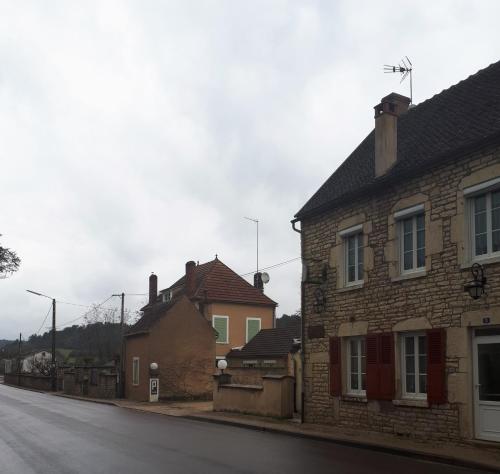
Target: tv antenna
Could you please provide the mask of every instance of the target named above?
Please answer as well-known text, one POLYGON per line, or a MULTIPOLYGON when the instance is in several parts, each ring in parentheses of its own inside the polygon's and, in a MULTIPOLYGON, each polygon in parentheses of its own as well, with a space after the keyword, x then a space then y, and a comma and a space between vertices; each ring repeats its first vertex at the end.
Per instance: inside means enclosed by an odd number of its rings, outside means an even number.
POLYGON ((412 103, 412 68, 413 70, 412 64, 408 56, 405 56, 397 66, 389 65, 384 65, 384 73, 399 73, 402 75, 400 83, 402 83, 409 75, 410 81, 410 103, 412 103))
POLYGON ((256 225, 256 271, 258 274, 259 270, 259 220, 254 218, 244 216, 244 219, 254 222, 256 225))

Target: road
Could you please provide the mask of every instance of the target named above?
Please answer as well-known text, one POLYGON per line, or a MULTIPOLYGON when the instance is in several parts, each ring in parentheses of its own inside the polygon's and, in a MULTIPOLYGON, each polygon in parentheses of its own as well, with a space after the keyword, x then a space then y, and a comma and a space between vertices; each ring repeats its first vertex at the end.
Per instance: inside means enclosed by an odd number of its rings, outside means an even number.
POLYGON ((79 401, 0 385, 0 472, 4 474, 117 473, 121 474, 182 473, 222 474, 226 473, 347 474, 381 473, 430 474, 437 473, 472 474, 476 471, 330 443, 215 424, 134 411, 112 406, 79 401))

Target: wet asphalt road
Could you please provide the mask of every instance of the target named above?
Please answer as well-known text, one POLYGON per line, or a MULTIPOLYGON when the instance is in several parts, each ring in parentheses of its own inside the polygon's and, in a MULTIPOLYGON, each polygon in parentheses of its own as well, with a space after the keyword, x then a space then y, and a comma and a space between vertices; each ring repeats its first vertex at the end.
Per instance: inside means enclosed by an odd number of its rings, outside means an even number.
POLYGON ((152 414, 138 412, 111 406, 78 401, 19 389, 0 384, 0 474, 115 473, 119 474, 236 473, 337 474, 390 473, 421 474, 446 473, 462 474, 480 472, 471 470, 324 442, 152 414))

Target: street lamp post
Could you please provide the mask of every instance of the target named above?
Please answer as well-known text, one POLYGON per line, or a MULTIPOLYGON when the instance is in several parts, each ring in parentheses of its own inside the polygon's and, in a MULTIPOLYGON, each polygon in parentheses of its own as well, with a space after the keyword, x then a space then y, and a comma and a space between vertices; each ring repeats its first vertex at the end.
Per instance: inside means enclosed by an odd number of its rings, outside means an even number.
POLYGON ((53 300, 52 301, 52 338, 51 371, 51 379, 52 391, 57 391, 57 378, 56 355, 56 299, 46 295, 30 290, 26 290, 27 292, 53 300))

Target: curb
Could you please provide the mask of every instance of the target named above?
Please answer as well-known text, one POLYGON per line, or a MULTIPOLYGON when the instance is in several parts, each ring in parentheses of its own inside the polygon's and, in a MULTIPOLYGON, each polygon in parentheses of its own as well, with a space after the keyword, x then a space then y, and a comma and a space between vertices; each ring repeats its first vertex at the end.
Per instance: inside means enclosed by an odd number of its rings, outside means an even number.
POLYGON ((265 426, 240 421, 219 419, 215 418, 193 415, 181 416, 186 419, 249 429, 259 431, 291 436, 299 438, 328 442, 351 447, 363 448, 375 451, 449 465, 457 466, 489 472, 494 472, 498 474, 500 467, 474 461, 470 461, 450 456, 435 454, 411 448, 404 448, 389 446, 382 444, 365 441, 357 441, 336 437, 332 435, 324 435, 309 433, 302 431, 290 430, 277 427, 265 426))
POLYGON ((75 396, 61 393, 47 392, 41 392, 43 393, 47 393, 53 396, 54 396, 71 399, 75 400, 82 401, 99 404, 121 407, 118 403, 111 400, 101 399, 97 399, 82 397, 75 396))

